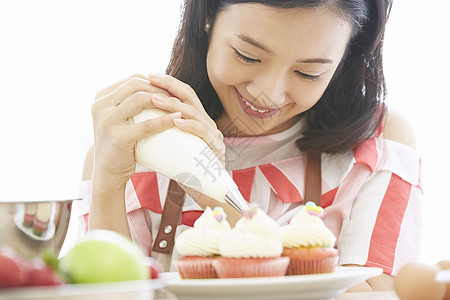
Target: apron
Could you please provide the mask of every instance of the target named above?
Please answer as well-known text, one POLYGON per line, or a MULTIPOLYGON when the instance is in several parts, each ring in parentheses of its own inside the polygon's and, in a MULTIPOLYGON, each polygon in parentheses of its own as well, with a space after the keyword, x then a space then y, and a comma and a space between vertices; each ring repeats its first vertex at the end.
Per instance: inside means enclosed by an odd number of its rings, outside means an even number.
MULTIPOLYGON (((175 241, 176 231, 181 222, 182 210, 186 194, 183 189, 179 186, 177 182, 171 179, 169 185, 166 200, 162 212, 161 221, 157 235, 154 241, 151 255, 162 265, 164 273, 171 271, 172 255, 175 241)), ((321 183, 321 153, 308 153, 305 180, 305 192, 304 203, 311 201, 320 206, 322 190, 321 183)))

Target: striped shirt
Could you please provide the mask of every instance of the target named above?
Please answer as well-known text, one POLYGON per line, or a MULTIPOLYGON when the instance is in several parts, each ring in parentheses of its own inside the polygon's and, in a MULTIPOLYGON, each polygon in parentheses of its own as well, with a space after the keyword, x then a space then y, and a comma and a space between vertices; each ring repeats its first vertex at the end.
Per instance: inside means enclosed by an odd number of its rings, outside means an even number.
MULTIPOLYGON (((322 193, 321 204, 324 209, 323 220, 327 227, 337 236, 336 246, 339 252, 339 264, 354 264, 382 268, 385 273, 395 275, 402 265, 418 258, 421 240, 422 208, 422 192, 420 178, 420 158, 414 149, 391 140, 383 139, 381 127, 375 136, 366 141, 354 151, 337 154, 322 154, 322 193)), ((301 135, 303 121, 299 121, 292 127, 280 133, 266 136, 240 138, 225 138, 226 150, 226 166, 247 201, 257 203, 264 211, 281 225, 286 225, 299 210, 303 203, 306 156, 297 147, 295 142, 301 135)), ((128 220, 133 239, 150 255, 153 239, 158 231, 169 182, 167 177, 138 165, 136 172, 127 184, 125 197, 128 220)), ((183 209, 182 224, 177 231, 177 235, 192 225, 202 212, 201 208, 187 195, 183 209)), ((80 212, 82 226, 85 226, 89 209, 91 182, 82 182, 81 191, 83 199, 80 212)), ((178 256, 174 251, 173 261, 178 256)))

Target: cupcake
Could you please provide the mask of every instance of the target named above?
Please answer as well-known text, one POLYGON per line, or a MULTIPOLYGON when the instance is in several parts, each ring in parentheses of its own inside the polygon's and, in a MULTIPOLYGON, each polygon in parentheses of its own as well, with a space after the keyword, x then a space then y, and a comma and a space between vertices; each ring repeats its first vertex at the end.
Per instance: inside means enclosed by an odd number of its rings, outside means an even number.
POLYGON ((323 209, 312 202, 308 202, 301 209, 292 219, 288 225, 283 228, 284 232, 283 237, 283 251, 282 256, 291 258, 286 275, 300 275, 307 274, 330 273, 334 272, 336 266, 338 254, 336 249, 333 248, 336 239, 332 232, 326 227, 320 217, 323 213, 323 209))
POLYGON ((27 203, 25 206, 24 216, 22 225, 25 227, 30 228, 33 226, 33 222, 36 214, 36 203, 27 203))
POLYGON ((282 249, 282 230, 280 226, 260 209, 254 206, 250 206, 248 210, 244 211, 243 217, 237 222, 235 227, 225 235, 220 242, 219 247, 220 257, 214 263, 215 268, 219 278, 263 277, 284 276, 289 262, 288 257, 281 257, 282 249))
POLYGON ((182 257, 174 263, 182 279, 199 279, 218 278, 212 262, 219 256, 219 250, 218 245, 221 238, 225 233, 231 229, 229 224, 226 219, 226 215, 221 207, 216 207, 213 212, 210 207, 207 207, 203 214, 195 221, 193 228, 187 230, 181 233, 176 240, 175 247, 177 251, 182 257))
POLYGON ((35 235, 40 237, 44 235, 44 232, 48 229, 50 222, 51 217, 53 210, 53 203, 49 202, 45 202, 43 203, 39 203, 38 202, 35 216, 33 220, 33 225, 32 230, 35 235))

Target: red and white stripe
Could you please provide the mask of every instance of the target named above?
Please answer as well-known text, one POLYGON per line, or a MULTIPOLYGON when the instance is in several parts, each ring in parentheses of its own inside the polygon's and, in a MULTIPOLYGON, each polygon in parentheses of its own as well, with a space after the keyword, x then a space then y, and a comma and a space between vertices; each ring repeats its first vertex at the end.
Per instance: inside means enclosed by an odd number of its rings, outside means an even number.
MULTIPOLYGON (((420 241, 421 209, 420 160, 414 150, 401 144, 375 137, 368 140, 355 151, 336 155, 322 155, 322 197, 321 202, 324 209, 323 221, 338 238, 336 245, 340 253, 340 264, 355 264, 382 267, 385 273, 394 274, 406 262, 417 258, 420 241)), ((296 156, 251 166, 241 169, 231 170, 232 175, 246 200, 257 204, 281 225, 287 224, 303 203, 306 158, 301 154, 296 156)), ((127 184, 126 195, 126 203, 128 218, 133 237, 150 256, 152 239, 158 230, 167 190, 169 179, 149 170, 135 174, 127 184)), ((191 198, 183 208, 182 225, 191 226, 202 213, 200 208, 191 198)), ((266 137, 263 141, 253 141, 245 147, 259 147, 265 143, 271 143, 266 137)), ((90 188, 84 188, 84 198, 89 199, 90 188)), ((86 219, 88 204, 81 210, 86 219)), ((260 161, 268 160, 263 157, 260 161)), ((240 145, 239 141, 233 141, 240 145)))

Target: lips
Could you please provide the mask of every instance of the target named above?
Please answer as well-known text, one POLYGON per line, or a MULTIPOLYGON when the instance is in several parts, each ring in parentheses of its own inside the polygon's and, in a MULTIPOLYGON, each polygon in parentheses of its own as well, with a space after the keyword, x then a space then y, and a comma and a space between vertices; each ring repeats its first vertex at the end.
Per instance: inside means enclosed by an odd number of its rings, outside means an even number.
POLYGON ((244 111, 245 113, 254 118, 263 119, 269 118, 270 117, 280 110, 281 109, 276 109, 264 107, 257 106, 253 104, 248 101, 236 90, 237 96, 241 107, 244 111))

